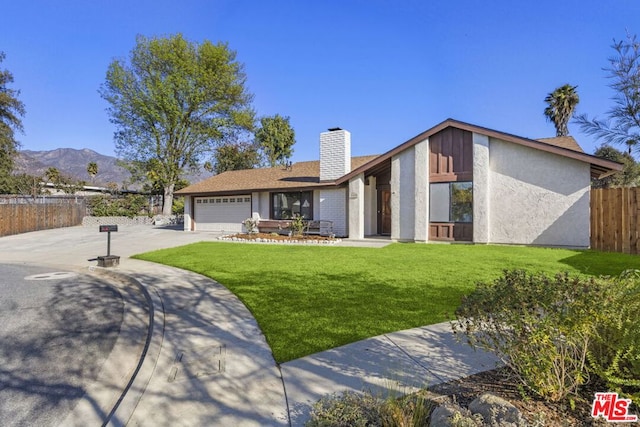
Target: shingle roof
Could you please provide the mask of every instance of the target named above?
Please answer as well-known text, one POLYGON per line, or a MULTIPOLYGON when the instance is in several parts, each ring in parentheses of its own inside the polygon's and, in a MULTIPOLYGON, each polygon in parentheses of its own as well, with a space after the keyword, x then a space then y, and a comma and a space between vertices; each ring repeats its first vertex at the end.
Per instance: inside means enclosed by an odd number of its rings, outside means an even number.
POLYGON ((579 145, 575 139, 571 136, 560 136, 562 137, 542 138, 536 140, 548 144, 549 144, 579 152, 584 153, 583 149, 579 145))
MULTIPOLYGON (((305 161, 295 163, 289 168, 282 167, 251 169, 224 172, 189 186, 176 192, 177 195, 196 194, 234 194, 256 191, 263 191, 331 186, 333 182, 320 182, 319 178, 320 172, 319 161, 305 161)), ((355 157, 351 158, 351 168, 355 169, 377 157, 377 155, 355 157)))

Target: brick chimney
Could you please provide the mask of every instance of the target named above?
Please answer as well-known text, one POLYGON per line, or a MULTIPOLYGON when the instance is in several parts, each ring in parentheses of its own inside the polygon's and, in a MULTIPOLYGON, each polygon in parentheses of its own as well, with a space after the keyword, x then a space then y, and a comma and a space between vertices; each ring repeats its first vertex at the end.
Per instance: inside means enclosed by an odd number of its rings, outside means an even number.
POLYGON ((330 128, 327 132, 320 133, 320 181, 329 181, 334 180, 350 172, 351 170, 351 161, 350 132, 338 128, 330 128))

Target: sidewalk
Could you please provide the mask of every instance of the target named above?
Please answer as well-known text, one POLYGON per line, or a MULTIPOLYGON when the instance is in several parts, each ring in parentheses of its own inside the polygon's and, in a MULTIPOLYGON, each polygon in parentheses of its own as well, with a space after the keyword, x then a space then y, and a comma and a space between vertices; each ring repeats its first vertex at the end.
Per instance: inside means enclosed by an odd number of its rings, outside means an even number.
POLYGON ((483 353, 474 353, 467 346, 454 342, 447 323, 387 334, 285 363, 278 367, 256 322, 244 305, 225 288, 212 280, 193 273, 128 258, 135 253, 218 238, 216 233, 192 233, 146 226, 123 227, 112 235, 111 252, 121 256, 120 266, 100 272, 89 259, 106 253, 106 235, 93 229, 78 227, 38 232, 0 238, 0 262, 22 262, 44 264, 59 268, 70 266, 84 268, 97 274, 124 277, 146 289, 151 306, 150 336, 141 363, 128 391, 113 413, 110 425, 204 425, 271 426, 303 425, 313 403, 325 394, 349 389, 359 391, 367 388, 384 397, 394 391, 406 391, 493 368, 496 360, 483 353))

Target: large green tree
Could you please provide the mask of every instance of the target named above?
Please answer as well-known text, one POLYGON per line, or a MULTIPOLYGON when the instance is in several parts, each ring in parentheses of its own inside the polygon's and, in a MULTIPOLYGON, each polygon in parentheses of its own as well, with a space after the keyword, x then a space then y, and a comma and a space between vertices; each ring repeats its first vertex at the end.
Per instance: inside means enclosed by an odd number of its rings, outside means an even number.
POLYGON ((623 152, 609 145, 606 144, 599 147, 594 153, 594 155, 605 159, 615 161, 624 165, 623 170, 601 179, 592 179, 592 187, 597 188, 624 187, 637 187, 640 183, 640 166, 628 152, 623 152))
POLYGON ((225 143, 216 148, 214 155, 214 165, 211 169, 217 174, 227 171, 250 169, 260 165, 260 154, 258 148, 255 144, 247 143, 225 143))
POLYGON ((568 128, 568 124, 579 101, 579 97, 576 91, 577 86, 573 86, 566 84, 557 88, 552 92, 547 95, 544 101, 548 104, 544 111, 546 118, 553 123, 556 129, 556 136, 567 136, 569 133, 568 128))
POLYGON ((289 122, 289 117, 284 117, 277 114, 272 117, 263 117, 260 121, 260 126, 256 132, 256 140, 262 150, 269 165, 273 167, 279 164, 285 164, 293 153, 293 146, 295 143, 295 133, 289 122))
POLYGON ((164 190, 163 214, 170 215, 175 185, 188 170, 198 170, 203 158, 211 153, 220 142, 253 129, 254 113, 250 105, 252 98, 245 87, 246 78, 242 64, 236 60, 236 53, 225 44, 206 41, 199 44, 186 41, 180 33, 166 38, 147 38, 139 35, 128 61, 114 60, 109 66, 105 82, 100 89, 100 94, 110 105, 108 110, 112 123, 116 124, 115 141, 117 153, 130 163, 131 167, 153 172, 155 182, 160 183, 164 190))
POLYGON ((579 115, 576 120, 584 132, 602 139, 604 143, 608 144, 626 146, 629 153, 640 150, 640 44, 635 35, 627 35, 626 40, 618 41, 611 45, 616 54, 609 59, 609 67, 605 69, 611 81, 610 87, 616 92, 612 99, 614 103, 612 108, 606 112, 606 119, 588 118, 586 114, 579 115))
MULTIPOLYGON (((9 87, 14 80, 12 73, 5 69, 0 69, 0 186, 0 190, 5 190, 11 186, 11 173, 13 169, 15 156, 17 155, 19 144, 15 136, 15 132, 22 132, 23 128, 21 119, 25 112, 24 104, 18 98, 20 91, 9 87)), ((0 51, 0 64, 5 58, 5 53, 0 51)))

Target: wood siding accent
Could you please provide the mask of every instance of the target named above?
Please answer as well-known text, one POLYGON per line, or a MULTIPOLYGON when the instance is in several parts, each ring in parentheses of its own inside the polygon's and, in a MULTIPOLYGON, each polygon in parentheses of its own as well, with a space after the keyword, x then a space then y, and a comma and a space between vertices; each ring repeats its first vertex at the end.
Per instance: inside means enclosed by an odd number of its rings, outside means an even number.
POLYGON ((430 182, 471 181, 473 169, 473 147, 472 132, 451 127, 432 135, 429 140, 430 148, 430 182))
POLYGON ((614 188, 610 189, 592 189, 590 197, 591 219, 591 229, 590 244, 592 249, 610 252, 618 252, 632 254, 640 254, 640 188, 614 188))
POLYGON ((473 223, 439 223, 431 222, 429 229, 429 239, 436 241, 473 241, 473 223))

